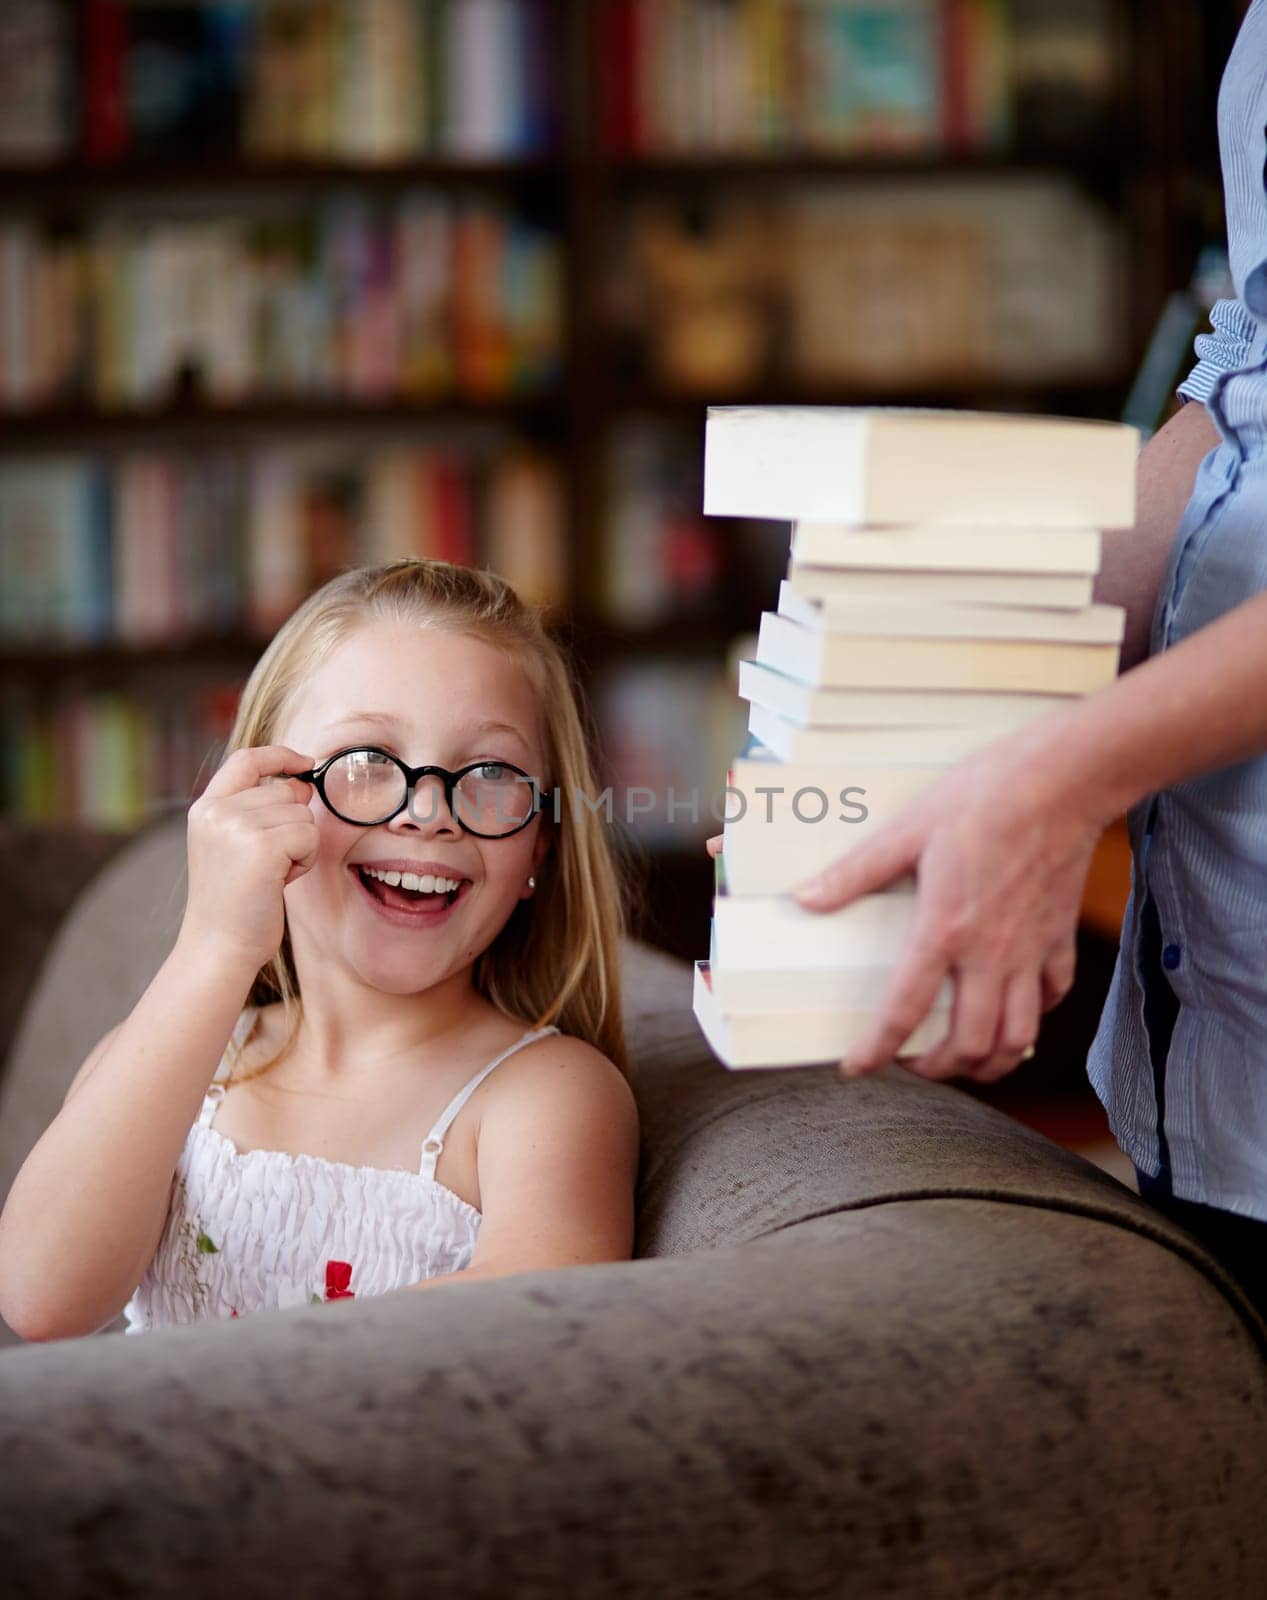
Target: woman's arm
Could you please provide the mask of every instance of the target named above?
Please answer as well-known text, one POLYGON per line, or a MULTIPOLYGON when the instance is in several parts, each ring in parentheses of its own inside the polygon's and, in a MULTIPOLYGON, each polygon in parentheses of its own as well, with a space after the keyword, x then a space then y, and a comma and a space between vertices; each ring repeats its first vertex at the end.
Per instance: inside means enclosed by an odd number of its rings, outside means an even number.
POLYGON ((802 903, 814 910, 833 910, 915 868, 919 886, 910 942, 895 969, 874 1026, 850 1055, 847 1073, 867 1072, 889 1060, 927 1012, 945 976, 956 975, 949 1039, 912 1066, 928 1077, 964 1073, 986 1081, 1011 1070, 1036 1035, 1040 1013, 1066 993, 1072 981, 1078 908, 1092 852, 1103 828, 1139 799, 1191 776, 1267 752, 1267 596, 1265 591, 1088 697, 999 739, 950 770, 891 822, 797 892, 802 903))
POLYGON ((102 1040, 81 1067, 60 1111, 27 1157, 0 1213, 0 1316, 26 1340, 47 1340, 92 1334, 116 1317, 147 1268, 167 1212, 173 1175, 184 1142, 255 976, 239 964, 188 948, 179 941, 127 1018, 102 1040))
POLYGON ((1177 397, 1186 402, 1140 453, 1137 480, 1137 521, 1132 529, 1105 537, 1102 562, 1094 593, 1095 600, 1124 606, 1128 613, 1119 669, 1124 672, 1146 657, 1151 623, 1162 573, 1203 457, 1218 444, 1220 436, 1204 404, 1221 377, 1244 367, 1250 360, 1258 323, 1243 303, 1234 296, 1219 299, 1210 310, 1210 330, 1195 337, 1196 363, 1178 387, 1177 397))
POLYGON ((1159 586, 1173 541, 1194 485, 1197 469, 1203 457, 1219 443, 1220 435, 1203 403, 1190 400, 1151 438, 1140 453, 1137 476, 1137 516, 1133 528, 1104 535, 1101 567, 1094 589, 1095 602, 1124 606, 1127 614, 1118 670, 1125 672, 1147 656, 1150 630, 1159 586))
POLYGON ((630 1259, 634 1236, 634 1199, 639 1157, 639 1128, 636 1102, 627 1080, 604 1055, 578 1039, 551 1037, 500 1069, 496 1086, 482 1112, 478 1133, 477 1158, 482 1220, 470 1267, 406 1286, 410 1289, 587 1263, 630 1259))

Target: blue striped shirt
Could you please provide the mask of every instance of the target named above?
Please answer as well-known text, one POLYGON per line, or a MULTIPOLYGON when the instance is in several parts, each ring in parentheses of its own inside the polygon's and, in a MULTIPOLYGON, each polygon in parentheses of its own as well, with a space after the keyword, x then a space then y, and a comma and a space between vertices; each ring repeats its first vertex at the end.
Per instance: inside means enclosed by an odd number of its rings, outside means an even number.
MULTIPOLYGON (((1144 800, 1131 810, 1132 884, 1114 976, 1087 1067, 1119 1143, 1139 1168, 1155 1175, 1168 1169, 1175 1196, 1267 1220, 1267 754, 1183 782, 1144 800)), ((1196 339, 1197 364, 1180 387, 1181 397, 1206 404, 1221 440, 1202 462, 1169 556, 1152 623, 1150 653, 1169 648, 1267 587, 1267 28, 1267 0, 1253 0, 1223 74, 1218 101, 1218 123, 1231 273, 1236 298, 1220 301, 1211 314, 1213 332, 1196 339)))

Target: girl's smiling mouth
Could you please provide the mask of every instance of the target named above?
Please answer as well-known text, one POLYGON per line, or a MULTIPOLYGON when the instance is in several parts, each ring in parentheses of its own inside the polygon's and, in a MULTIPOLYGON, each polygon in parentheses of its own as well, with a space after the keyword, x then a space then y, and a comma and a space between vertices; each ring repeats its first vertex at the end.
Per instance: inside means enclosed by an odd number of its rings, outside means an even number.
POLYGON ((358 885, 358 891, 379 915, 399 926, 432 927, 446 920, 449 913, 472 886, 472 880, 454 868, 432 861, 387 860, 352 863, 349 868, 358 885))

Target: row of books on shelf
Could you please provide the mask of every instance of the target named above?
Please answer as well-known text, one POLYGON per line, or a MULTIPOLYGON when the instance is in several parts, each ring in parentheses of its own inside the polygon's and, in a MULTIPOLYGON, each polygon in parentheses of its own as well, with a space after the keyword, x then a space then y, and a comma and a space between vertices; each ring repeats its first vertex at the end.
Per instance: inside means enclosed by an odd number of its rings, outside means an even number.
POLYGON ((634 418, 611 430, 606 447, 602 550, 597 606, 608 621, 634 631, 691 622, 718 626, 734 614, 734 595, 773 595, 781 574, 778 538, 762 523, 723 526, 700 515, 700 430, 634 418))
POLYGON ((484 459, 441 449, 396 444, 356 453, 334 441, 251 456, 132 454, 115 459, 49 458, 5 462, 0 470, 0 641, 9 648, 155 645, 223 634, 267 637, 308 594, 346 566, 418 555, 491 566, 547 610, 563 605, 567 588, 561 488, 554 463, 523 445, 484 459))
MULTIPOLYGON (((951 412, 873 412, 808 408, 712 408, 707 425, 705 511, 792 521, 790 560, 776 610, 762 615, 755 652, 739 666, 739 694, 747 709, 747 743, 731 766, 709 957, 696 965, 695 1012, 718 1057, 734 1068, 838 1060, 867 1030, 893 969, 909 946, 916 890, 909 871, 827 914, 803 907, 792 892, 896 817, 954 763, 1109 684, 1116 675, 1126 613, 1090 599, 1106 532, 1133 523, 1137 432, 1120 424, 951 412)), ((951 1000, 947 984, 899 1052, 918 1055, 945 1037, 951 1000)))
MULTIPOLYGON (((191 803, 216 768, 248 669, 233 677, 194 662, 126 690, 66 682, 45 693, 34 680, 0 682, 0 814, 19 822, 71 821, 133 828, 160 810, 191 803)), ((585 798, 603 825, 646 850, 703 850, 703 839, 717 828, 718 782, 742 725, 734 697, 733 679, 713 664, 691 666, 667 660, 632 663, 605 671, 597 682, 595 703, 606 788, 585 798)))
POLYGON ((59 0, 7 0, 0 12, 0 163, 83 160, 92 165, 189 159, 390 162, 429 156, 495 158, 533 156, 556 143, 554 65, 557 24, 549 0, 210 0, 194 5, 184 0, 90 0, 71 8, 59 0))
POLYGON ((256 397, 333 395, 367 401, 431 399, 446 393, 488 398, 541 391, 559 376, 560 262, 557 236, 494 203, 409 193, 387 208, 346 197, 289 218, 228 217, 210 220, 100 222, 81 232, 28 219, 0 221, 0 407, 16 410, 76 402, 107 408, 156 405, 181 395, 224 404, 256 397))
POLYGON ((591 801, 602 806, 604 820, 647 850, 676 854, 702 852, 705 838, 718 831, 725 804, 724 775, 744 726, 735 697, 734 665, 745 641, 740 639, 731 651, 736 658, 725 665, 714 661, 689 662, 667 656, 625 662, 600 674, 593 690, 607 789, 591 801))
POLYGON ((699 0, 614 0, 604 8, 605 132, 611 149, 627 154, 949 152, 1001 149, 1018 140, 1091 149, 1112 108, 1115 67, 1115 20, 1111 0, 699 0))
POLYGON ((213 774, 233 719, 242 681, 211 677, 204 671, 200 678, 177 688, 165 681, 161 694, 67 686, 51 699, 40 699, 29 688, 12 684, 0 685, 0 815, 18 824, 71 823, 130 831, 173 809, 187 808, 213 774))
POLYGON ((612 242, 609 304, 616 350, 625 369, 643 380, 718 394, 777 376, 875 389, 961 384, 982 379, 1041 383, 1094 381, 1119 374, 1123 359, 1124 243, 1119 221, 1105 205, 1064 176, 1035 174, 1003 178, 957 175, 953 182, 906 178, 860 189, 801 183, 763 194, 719 193, 704 203, 658 198, 632 202, 612 242))

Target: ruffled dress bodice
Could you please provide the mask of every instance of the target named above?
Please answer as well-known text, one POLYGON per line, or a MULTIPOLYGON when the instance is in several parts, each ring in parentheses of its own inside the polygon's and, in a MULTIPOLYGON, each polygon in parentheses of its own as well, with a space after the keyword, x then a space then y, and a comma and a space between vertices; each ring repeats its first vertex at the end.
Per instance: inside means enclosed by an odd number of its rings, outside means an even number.
MULTIPOLYGON (((424 1142, 419 1171, 367 1167, 271 1150, 240 1151, 212 1125, 230 1068, 227 1050, 178 1159, 167 1221, 152 1261, 124 1310, 126 1334, 338 1298, 383 1294, 426 1278, 459 1271, 471 1262, 482 1214, 434 1177, 435 1164, 452 1120, 484 1077, 515 1050, 557 1029, 549 1027, 525 1034, 472 1078, 449 1104, 424 1142)), ((232 1037, 239 1047, 249 1033, 255 1009, 245 1010, 232 1037)))

